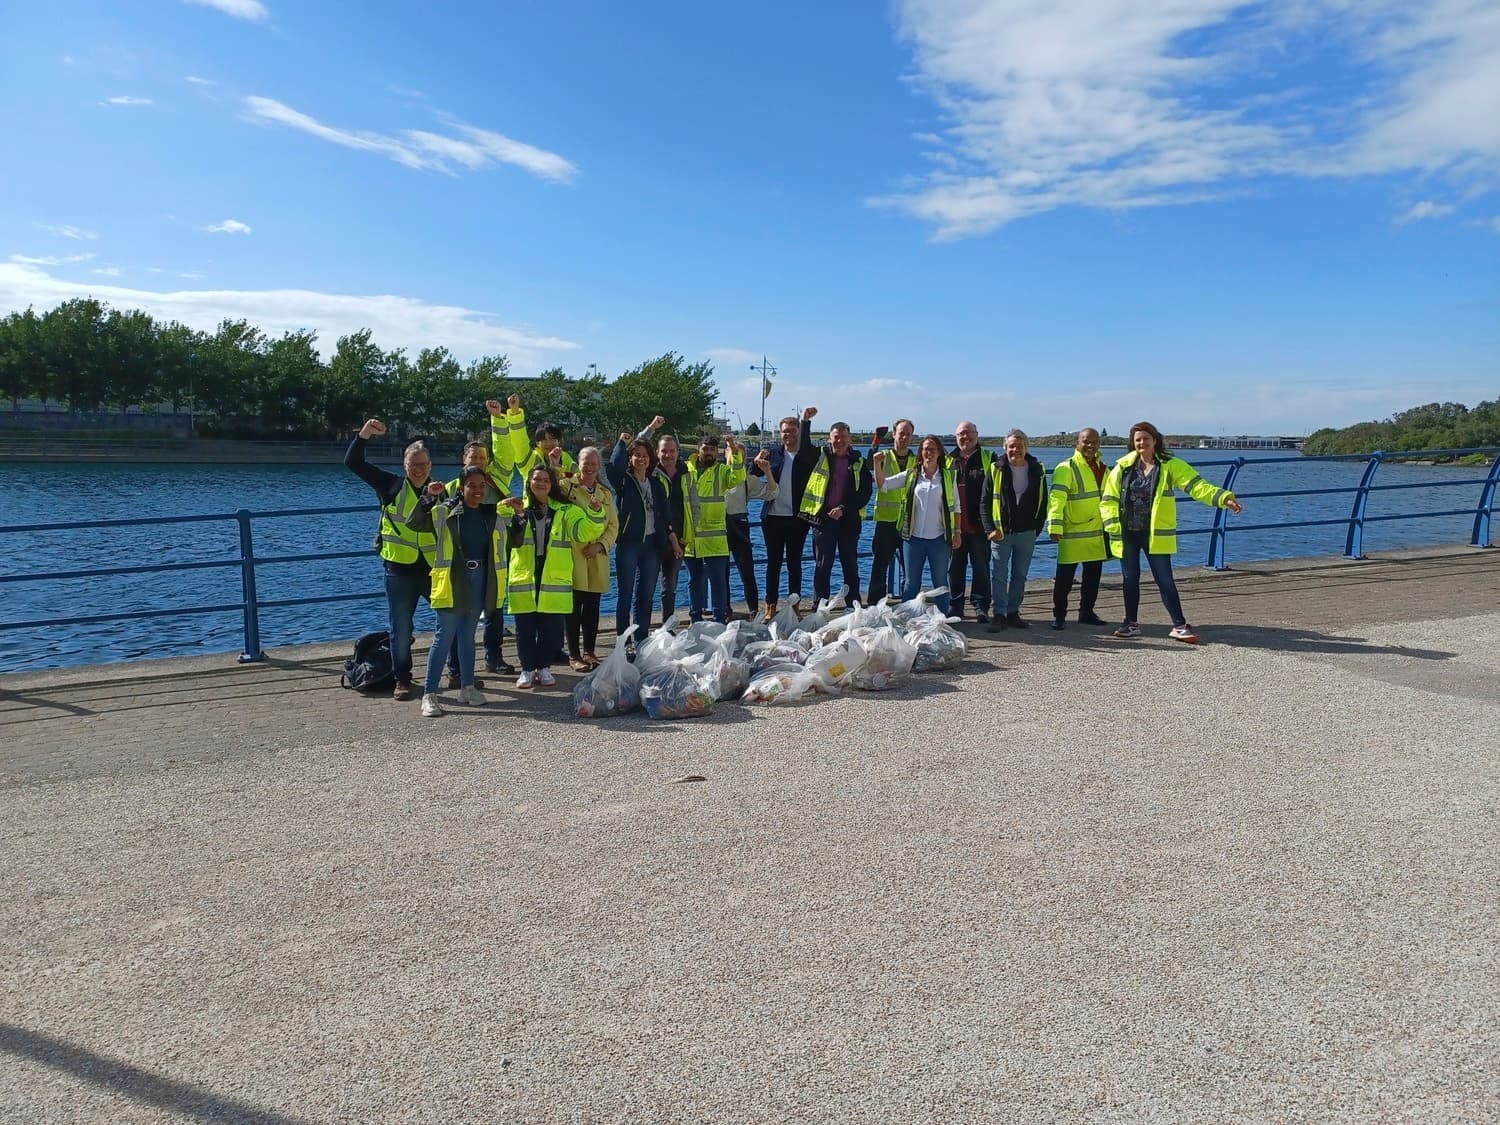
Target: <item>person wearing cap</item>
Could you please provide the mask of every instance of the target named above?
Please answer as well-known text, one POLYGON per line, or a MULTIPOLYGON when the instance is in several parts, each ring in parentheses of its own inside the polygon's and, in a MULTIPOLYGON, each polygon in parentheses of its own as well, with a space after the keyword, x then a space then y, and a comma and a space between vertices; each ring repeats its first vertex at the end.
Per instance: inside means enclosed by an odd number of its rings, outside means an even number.
POLYGON ((415 530, 432 532, 436 544, 432 561, 430 602, 438 616, 438 630, 428 656, 422 706, 422 716, 437 717, 444 713, 439 693, 446 655, 457 646, 461 681, 457 699, 460 704, 482 706, 486 702, 475 681, 475 631, 481 610, 498 608, 507 593, 507 555, 499 547, 495 505, 484 503, 489 482, 485 469, 471 465, 463 470, 459 495, 449 498, 441 482, 430 482, 409 524, 415 530))
POLYGON ((820 601, 831 597, 831 575, 835 560, 840 563, 844 583, 851 592, 859 590, 858 548, 863 513, 869 502, 873 487, 869 461, 851 444, 849 424, 835 421, 829 429, 829 442, 819 449, 811 441, 811 421, 818 409, 810 406, 803 411, 798 457, 811 467, 799 513, 814 527, 814 597, 820 601))
MULTIPOLYGON (((905 495, 904 484, 891 484, 891 480, 903 474, 917 462, 918 454, 911 446, 915 425, 910 419, 902 418, 897 420, 892 428, 893 447, 888 450, 877 451, 872 448, 871 461, 876 473, 875 478, 871 576, 865 605, 875 605, 888 595, 888 579, 894 563, 901 557, 904 543, 901 528, 901 510, 905 495), (888 481, 881 487, 881 477, 888 481)), ((882 431, 877 429, 875 440, 877 445, 882 431)))
MULTIPOLYGON (((463 474, 446 484, 449 499, 460 497, 463 475, 473 466, 485 472, 487 485, 484 502, 492 512, 507 493, 509 472, 501 474, 491 456, 490 448, 480 441, 470 441, 464 447, 462 455, 463 474)), ((514 673, 515 669, 503 656, 504 624, 503 610, 498 607, 486 607, 482 614, 485 670, 492 673, 514 673)), ((461 686, 461 671, 457 641, 448 657, 447 690, 459 690, 461 686)), ((476 677, 475 684, 482 689, 484 683, 476 677)))

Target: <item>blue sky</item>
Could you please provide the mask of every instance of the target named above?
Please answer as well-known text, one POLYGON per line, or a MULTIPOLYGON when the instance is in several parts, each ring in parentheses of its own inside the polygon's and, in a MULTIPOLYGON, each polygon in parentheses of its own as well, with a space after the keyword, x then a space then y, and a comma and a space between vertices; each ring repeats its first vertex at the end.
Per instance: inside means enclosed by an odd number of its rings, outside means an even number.
POLYGON ((54 5, 21 1, 0 44, 8 170, 0 180, 0 309, 49 306, 82 293, 205 328, 241 315, 272 332, 314 327, 328 349, 340 334, 368 325, 384 347, 447 346, 462 358, 503 351, 522 375, 553 366, 613 374, 667 350, 714 360, 725 404, 748 423, 761 409, 752 363, 764 352, 778 368, 767 416, 808 404, 862 426, 909 414, 927 431, 971 416, 985 432, 1125 426, 1144 416, 1169 431, 1296 432, 1383 415, 1434 399, 1472 402, 1500 394, 1500 12, 1493 0, 1278 0, 906 0, 894 4, 470 3, 341 5, 273 0, 121 0, 54 5))

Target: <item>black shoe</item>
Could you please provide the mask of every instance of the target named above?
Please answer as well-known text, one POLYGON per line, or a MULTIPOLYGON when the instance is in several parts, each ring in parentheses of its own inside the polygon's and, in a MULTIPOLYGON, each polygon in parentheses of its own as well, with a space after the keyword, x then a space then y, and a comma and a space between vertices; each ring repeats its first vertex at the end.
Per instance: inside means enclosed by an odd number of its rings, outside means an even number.
POLYGON ((1002 631, 1006 628, 1006 621, 1004 617, 1000 615, 996 615, 988 626, 987 632, 992 633, 996 633, 1002 631))
POLYGON ((486 672, 509 675, 513 675, 517 674, 517 669, 502 657, 498 661, 494 662, 487 661, 485 667, 486 672))
POLYGON ((976 611, 974 620, 978 624, 986 624, 991 620, 987 612, 983 610, 976 611))
POLYGON ((1008 626, 1014 628, 1029 628, 1029 623, 1022 619, 1019 613, 1012 613, 1006 615, 1005 619, 1008 626))
POLYGON ((1109 624, 1094 612, 1090 611, 1086 613, 1080 612, 1077 619, 1080 624, 1099 626, 1103 626, 1109 624))
POLYGON ((446 679, 446 689, 450 691, 456 691, 461 689, 461 679, 459 673, 455 672, 448 672, 446 679))
POLYGON ((1062 631, 1065 627, 1065 620, 1062 618, 1056 618, 1051 621, 1050 626, 1054 631, 1062 631))

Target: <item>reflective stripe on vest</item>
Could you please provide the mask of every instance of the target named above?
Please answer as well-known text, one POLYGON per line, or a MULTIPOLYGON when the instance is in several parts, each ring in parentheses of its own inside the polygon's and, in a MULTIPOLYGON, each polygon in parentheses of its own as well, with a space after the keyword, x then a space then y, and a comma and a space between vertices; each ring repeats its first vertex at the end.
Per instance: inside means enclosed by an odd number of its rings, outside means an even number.
MULTIPOLYGON (((874 518, 877 523, 899 521, 906 496, 906 490, 902 488, 885 488, 876 490, 874 509, 874 518)), ((888 478, 910 467, 915 467, 916 454, 909 449, 907 455, 908 466, 900 466, 894 450, 884 450, 877 455, 884 460, 884 475, 888 478)))
MULTIPOLYGON (((802 514, 816 517, 822 515, 822 509, 830 478, 831 455, 826 448, 821 451, 810 473, 800 508, 802 514)), ((859 452, 851 447, 848 454, 852 490, 857 491, 859 472, 864 459, 859 452)), ((856 514, 862 519, 864 514, 862 510, 856 514)))

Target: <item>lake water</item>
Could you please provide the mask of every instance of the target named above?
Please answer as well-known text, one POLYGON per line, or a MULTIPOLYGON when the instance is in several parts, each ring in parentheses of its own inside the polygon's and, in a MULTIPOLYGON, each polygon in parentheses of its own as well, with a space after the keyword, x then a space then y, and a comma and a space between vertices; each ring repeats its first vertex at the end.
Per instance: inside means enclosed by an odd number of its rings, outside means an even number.
MULTIPOLYGON (((379 521, 372 491, 341 466, 64 465, 0 466, 0 527, 159 516, 364 506, 359 513, 255 520, 254 545, 258 557, 367 549, 379 521)), ((1345 525, 1235 532, 1236 525, 1348 517, 1351 494, 1274 498, 1256 494, 1294 489, 1354 488, 1362 477, 1364 462, 1266 461, 1287 455, 1249 451, 1235 487, 1247 511, 1230 519, 1228 562, 1342 553, 1345 525)), ((149 657, 240 651, 243 617, 237 612, 21 630, 0 630, 0 672, 149 657)), ((0 535, 0 576, 239 557, 238 525, 227 522, 17 533, 0 535)), ((261 610, 261 641, 266 647, 350 638, 385 625, 379 561, 371 552, 352 559, 258 566, 258 596, 264 601, 369 591, 369 599, 261 610)), ((0 584, 0 622, 52 619, 166 607, 234 603, 241 601, 239 568, 234 567, 160 574, 0 584)), ((1393 548, 1469 541, 1472 514, 1367 523, 1363 548, 1369 555, 1393 548)), ((1481 484, 1375 492, 1370 501, 1369 516, 1422 513, 1477 505, 1481 484)), ((1484 477, 1484 468, 1388 464, 1379 469, 1377 485, 1438 484, 1484 477)), ((1188 450, 1185 458, 1219 483, 1236 453, 1188 450)), ((1207 559, 1208 535, 1187 535, 1175 562, 1179 568, 1202 566, 1207 559)), ((1179 500, 1181 528, 1209 527, 1213 512, 1199 504, 1179 500)), ((1032 566, 1032 582, 1050 581, 1056 554, 1050 542, 1042 542, 1032 566)), ((1034 453, 1049 467, 1070 452, 1035 448, 1034 453)), ((419 609, 418 630, 435 627, 430 609, 419 609)), ((688 580, 684 569, 678 597, 685 612, 688 580)), ((734 600, 744 601, 737 574, 731 569, 734 600)), ((614 597, 604 600, 605 625, 612 623, 614 597)), ((438 479, 452 479, 456 466, 439 466, 438 479)), ((811 591, 810 543, 803 593, 811 591)), ((865 521, 865 552, 874 523, 865 521)))

